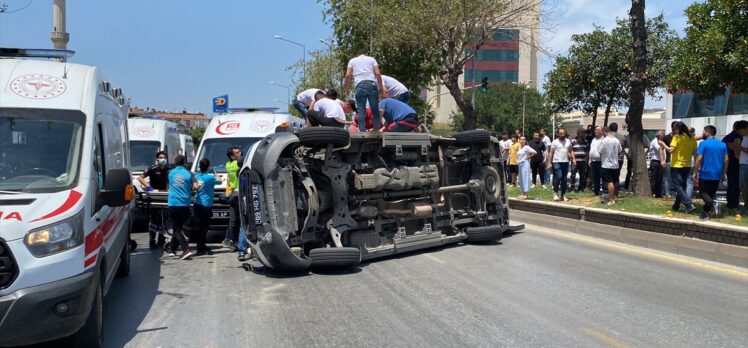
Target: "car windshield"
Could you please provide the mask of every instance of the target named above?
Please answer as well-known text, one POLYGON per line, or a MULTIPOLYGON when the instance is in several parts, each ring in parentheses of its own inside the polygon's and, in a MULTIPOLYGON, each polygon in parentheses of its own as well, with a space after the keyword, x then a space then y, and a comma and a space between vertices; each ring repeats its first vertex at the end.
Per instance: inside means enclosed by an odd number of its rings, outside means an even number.
POLYGON ((247 154, 251 146, 262 138, 224 138, 220 139, 206 139, 203 143, 200 153, 196 161, 198 162, 206 157, 210 162, 212 168, 217 172, 221 173, 226 172, 226 165, 228 158, 226 154, 228 149, 233 146, 237 146, 242 150, 243 154, 247 154))
POLYGON ((160 143, 156 141, 130 141, 130 151, 131 169, 134 171, 143 171, 147 168, 155 164, 156 154, 159 151, 160 143))
POLYGON ((0 190, 35 193, 48 192, 57 192, 71 188, 77 182, 81 153, 85 115, 79 111, 32 109, 0 109, 0 190))

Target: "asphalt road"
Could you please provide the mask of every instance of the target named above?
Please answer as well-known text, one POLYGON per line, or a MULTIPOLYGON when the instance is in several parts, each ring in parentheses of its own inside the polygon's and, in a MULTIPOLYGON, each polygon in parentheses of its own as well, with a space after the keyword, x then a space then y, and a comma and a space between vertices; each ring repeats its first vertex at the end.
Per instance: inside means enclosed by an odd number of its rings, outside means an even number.
POLYGON ((106 347, 263 347, 314 346, 462 347, 533 346, 670 347, 708 346, 743 347, 748 344, 748 270, 665 254, 536 228, 504 239, 500 245, 463 245, 436 249, 370 262, 348 272, 313 273, 295 278, 244 270, 231 253, 219 253, 187 261, 173 260, 146 249, 147 234, 136 234, 140 247, 133 256, 131 277, 116 281, 109 294, 105 325, 106 347))

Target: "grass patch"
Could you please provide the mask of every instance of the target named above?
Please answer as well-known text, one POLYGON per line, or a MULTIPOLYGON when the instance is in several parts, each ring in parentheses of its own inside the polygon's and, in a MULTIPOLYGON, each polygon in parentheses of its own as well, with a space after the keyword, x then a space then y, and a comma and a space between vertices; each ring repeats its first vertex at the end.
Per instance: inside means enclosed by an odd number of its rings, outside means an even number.
MULTIPOLYGON (((658 215, 664 217, 671 217, 690 220, 698 220, 699 215, 703 210, 703 201, 699 199, 693 199, 693 203, 697 209, 689 215, 684 212, 685 207, 681 206, 680 211, 672 211, 672 207, 673 201, 669 201, 662 199, 642 197, 637 197, 627 193, 619 195, 615 205, 609 207, 603 202, 601 197, 593 195, 589 190, 585 192, 568 192, 567 197, 569 201, 560 203, 576 206, 597 208, 614 211, 637 213, 651 215, 658 215)), ((722 217, 709 220, 715 222, 744 227, 748 227, 748 216, 736 218, 738 211, 735 209, 729 209, 722 205, 722 217)), ((553 192, 549 184, 545 190, 539 186, 531 189, 529 193, 530 200, 545 201, 549 202, 553 200, 553 192)), ((517 186, 512 187, 508 187, 508 195, 512 198, 517 198, 522 194, 517 186)))

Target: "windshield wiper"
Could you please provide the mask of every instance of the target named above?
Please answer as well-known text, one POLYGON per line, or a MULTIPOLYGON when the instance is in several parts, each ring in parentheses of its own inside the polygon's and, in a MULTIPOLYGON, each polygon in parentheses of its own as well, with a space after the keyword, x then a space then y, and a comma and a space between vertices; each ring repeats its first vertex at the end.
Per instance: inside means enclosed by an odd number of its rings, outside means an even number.
POLYGON ((0 194, 20 194, 23 192, 15 191, 8 191, 0 190, 0 194))

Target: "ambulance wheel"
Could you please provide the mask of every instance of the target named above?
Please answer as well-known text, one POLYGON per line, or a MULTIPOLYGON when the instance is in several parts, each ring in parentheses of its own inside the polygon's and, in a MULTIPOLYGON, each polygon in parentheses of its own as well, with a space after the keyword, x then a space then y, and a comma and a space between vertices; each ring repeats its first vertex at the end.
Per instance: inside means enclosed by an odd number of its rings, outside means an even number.
POLYGON ((334 127, 312 127, 301 129, 298 136, 301 144, 310 147, 325 147, 330 144, 334 147, 344 147, 348 145, 350 141, 350 134, 346 129, 334 127))
POLYGON ((70 338, 71 347, 97 348, 102 346, 103 316, 103 297, 101 280, 96 285, 96 291, 89 315, 83 327, 70 338))

